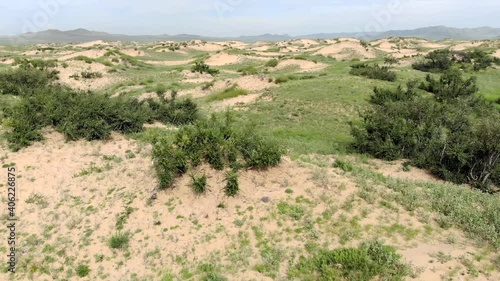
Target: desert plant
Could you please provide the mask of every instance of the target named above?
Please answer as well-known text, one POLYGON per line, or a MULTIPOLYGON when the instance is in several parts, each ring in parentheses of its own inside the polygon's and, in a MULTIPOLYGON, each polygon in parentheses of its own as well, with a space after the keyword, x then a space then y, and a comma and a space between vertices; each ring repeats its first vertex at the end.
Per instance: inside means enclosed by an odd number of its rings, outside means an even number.
POLYGON ((268 62, 266 62, 265 66, 268 67, 274 67, 278 66, 278 62, 279 64, 278 60, 274 59, 269 60, 268 62))
POLYGON ((207 188, 207 179, 206 175, 203 175, 199 177, 191 176, 192 181, 191 185, 193 190, 196 194, 202 194, 206 192, 207 188))
POLYGON ((391 81, 391 82, 396 80, 396 74, 389 69, 388 67, 384 66, 380 67, 378 64, 372 65, 361 63, 359 64, 356 64, 351 66, 350 74, 359 76, 363 76, 372 79, 391 81))
POLYGON ((207 98, 207 102, 219 101, 221 100, 228 99, 244 95, 248 95, 249 93, 247 90, 239 88, 237 84, 235 84, 230 87, 218 93, 211 95, 207 98))
POLYGON ((239 190, 238 175, 236 171, 231 171, 226 174, 226 184, 224 188, 224 193, 225 191, 226 196, 233 197, 234 197, 238 194, 239 190))
POLYGON ((84 264, 79 264, 76 269, 76 273, 78 277, 86 277, 90 273, 90 269, 88 265, 84 264))
POLYGON ((125 249, 128 247, 130 239, 130 237, 128 233, 122 233, 118 232, 109 238, 108 243, 109 247, 112 249, 125 249))
POLYGON ((193 72, 203 73, 207 73, 213 76, 219 73, 219 70, 211 68, 211 67, 203 62, 195 62, 191 70, 193 72))

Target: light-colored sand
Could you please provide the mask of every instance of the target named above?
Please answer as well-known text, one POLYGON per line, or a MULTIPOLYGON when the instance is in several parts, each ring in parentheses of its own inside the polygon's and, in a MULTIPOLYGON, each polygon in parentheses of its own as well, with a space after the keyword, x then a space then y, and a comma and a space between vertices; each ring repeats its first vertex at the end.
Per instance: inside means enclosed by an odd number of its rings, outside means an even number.
POLYGON ((97 45, 110 45, 102 40, 95 40, 97 41, 93 41, 79 44, 74 45, 74 47, 85 48, 93 47, 97 45))
POLYGON ((500 50, 496 50, 494 54, 492 55, 495 57, 500 58, 500 50))
POLYGON ((359 41, 353 40, 348 40, 346 39, 340 43, 335 43, 328 46, 322 48, 314 54, 317 54, 331 56, 337 59, 350 59, 354 58, 367 59, 375 58, 376 56, 375 50, 370 46, 366 48, 361 45, 359 41))
POLYGON ((67 61, 68 67, 64 69, 60 64, 57 68, 58 71, 60 71, 59 75, 61 83, 69 86, 74 89, 89 90, 101 89, 114 83, 118 82, 121 79, 108 73, 107 72, 107 67, 99 63, 94 63, 88 64, 82 61, 67 61), (102 78, 89 79, 85 79, 81 78, 78 80, 68 77, 75 74, 79 74, 83 71, 98 72, 104 75, 102 78))
POLYGON ((233 55, 225 53, 220 53, 218 54, 213 55, 205 62, 207 65, 214 66, 220 66, 239 63, 241 60, 242 62, 242 57, 238 55, 233 55))
POLYGON ((197 43, 199 44, 189 46, 189 48, 200 51, 211 52, 220 51, 224 49, 224 47, 218 44, 210 43, 202 44, 204 43, 197 43))
POLYGON ((157 93, 155 92, 148 92, 150 93, 144 93, 142 94, 138 97, 138 101, 143 101, 149 99, 159 100, 159 97, 157 93))
POLYGON ((106 50, 92 49, 93 50, 88 50, 79 52, 75 52, 70 54, 59 57, 58 60, 59 60, 63 61, 72 59, 79 56, 83 56, 95 59, 101 57, 107 52, 106 50))
POLYGON ((9 59, 11 58, 4 60, 0 60, 0 63, 3 64, 10 64, 14 63, 14 59, 9 59))
POLYGON ((310 72, 319 71, 327 67, 329 65, 322 63, 317 63, 310 61, 304 60, 290 59, 288 60, 280 61, 276 69, 281 69, 286 68, 292 66, 298 66, 300 69, 299 73, 300 72, 310 72))
POLYGON ((149 64, 158 65, 172 66, 181 65, 186 65, 190 64, 192 60, 171 61, 167 60, 157 61, 145 60, 144 62, 149 64))

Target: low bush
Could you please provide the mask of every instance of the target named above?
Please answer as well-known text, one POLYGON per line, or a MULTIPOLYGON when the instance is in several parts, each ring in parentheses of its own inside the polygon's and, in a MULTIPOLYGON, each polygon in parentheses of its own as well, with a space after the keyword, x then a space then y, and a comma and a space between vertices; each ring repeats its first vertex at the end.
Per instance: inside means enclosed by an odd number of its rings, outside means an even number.
POLYGON ((45 88, 52 82, 57 78, 50 72, 31 67, 25 68, 21 67, 21 68, 9 70, 4 72, 0 72, 0 94, 5 94, 17 96, 30 96, 39 89, 45 88))
POLYGON ((128 247, 130 239, 130 237, 128 233, 116 233, 115 235, 111 236, 109 240, 108 239, 108 244, 111 249, 125 249, 128 247))
POLYGON ((235 197, 238 193, 239 191, 238 174, 236 171, 231 171, 226 174, 226 184, 224 188, 224 193, 225 191, 226 196, 231 197, 235 197))
POLYGON ((165 188, 171 186, 177 176, 184 174, 191 168, 199 166, 203 162, 210 164, 214 169, 221 170, 229 166, 234 169, 245 168, 263 168, 275 166, 281 161, 283 150, 273 142, 256 135, 252 128, 247 128, 236 130, 231 116, 228 112, 222 121, 214 115, 210 118, 197 120, 194 124, 181 127, 174 137, 173 141, 162 139, 156 142, 153 148, 153 155, 156 171, 160 180, 160 187, 165 188))
POLYGON ((259 73, 259 70, 254 66, 248 66, 238 69, 238 72, 245 76, 248 75, 255 75, 259 73))
POLYGON ((446 50, 436 50, 426 55, 424 60, 417 62, 412 65, 414 69, 426 72, 444 72, 449 70, 454 66, 463 70, 478 71, 483 70, 491 66, 495 62, 495 58, 484 51, 477 49, 465 52, 446 50))
POLYGON ((211 95, 207 98, 207 102, 219 101, 236 97, 244 95, 248 95, 249 93, 247 90, 239 88, 237 84, 235 84, 230 87, 218 93, 211 95))
POLYGON ((378 64, 372 65, 362 63, 358 64, 355 64, 351 66, 350 74, 358 76, 363 76, 372 79, 376 79, 380 80, 391 81, 391 82, 396 80, 396 75, 394 72, 390 71, 389 67, 384 66, 380 67, 378 64))
MULTIPOLYGON (((196 104, 189 99, 178 101, 174 92, 170 98, 161 97, 157 100, 149 100, 142 102, 132 99, 127 99, 123 97, 112 98, 108 96, 89 92, 77 92, 61 85, 51 84, 49 79, 36 69, 31 69, 27 71, 36 73, 34 82, 22 80, 18 85, 14 84, 20 76, 24 75, 27 70, 19 69, 7 76, 8 80, 2 80, 0 91, 7 93, 21 95, 22 97, 15 105, 6 112, 10 122, 10 130, 6 133, 11 149, 18 150, 31 144, 31 142, 41 140, 40 129, 46 126, 52 126, 58 131, 64 134, 68 140, 76 140, 82 138, 89 140, 106 139, 113 130, 124 133, 133 133, 141 131, 144 123, 159 121, 176 125, 191 123, 198 117, 196 104), (31 89, 27 85, 38 85, 38 88, 31 89)), ((32 78, 31 74, 27 77, 32 78)))
POLYGON ((274 59, 269 60, 268 62, 266 62, 265 66, 268 67, 274 67, 278 66, 279 63, 278 60, 274 59))
POLYGON ((332 250, 320 250, 308 259, 302 256, 297 264, 289 269, 288 277, 292 279, 309 280, 350 280, 354 281, 379 280, 403 280, 412 273, 411 266, 403 262, 401 254, 397 254, 394 247, 387 246, 378 241, 366 242, 355 248, 343 248, 332 250))
POLYGON ((219 73, 219 70, 211 68, 211 67, 203 62, 196 62, 193 66, 191 70, 194 74, 194 72, 203 73, 207 73, 213 76, 219 73))
POLYGON ((192 186, 193 191, 197 194, 202 194, 206 192, 207 188, 207 179, 206 175, 203 175, 199 177, 191 176, 192 182, 191 186, 192 186))

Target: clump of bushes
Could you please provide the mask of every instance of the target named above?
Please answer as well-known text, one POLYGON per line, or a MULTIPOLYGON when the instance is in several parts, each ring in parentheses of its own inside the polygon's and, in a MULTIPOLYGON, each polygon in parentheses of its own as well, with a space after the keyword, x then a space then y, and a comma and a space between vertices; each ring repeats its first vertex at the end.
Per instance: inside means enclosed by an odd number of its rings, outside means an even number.
POLYGON ((211 67, 203 62, 196 62, 193 66, 191 70, 194 74, 194 72, 203 73, 207 73, 213 76, 219 73, 219 71, 220 70, 211 68, 211 67))
POLYGON ((288 277, 292 279, 309 280, 351 280, 355 281, 376 280, 405 280, 405 277, 412 274, 412 269, 410 265, 403 262, 401 254, 396 253, 395 247, 387 246, 377 241, 363 243, 356 248, 343 248, 331 250, 319 250, 311 258, 306 258, 302 256, 297 264, 289 270, 288 277))
POLYGON ((374 107, 362 115, 363 121, 361 126, 353 126, 353 134, 355 138, 355 147, 360 151, 369 153, 377 157, 391 160, 402 158, 411 159, 412 165, 430 170, 441 178, 458 183, 469 183, 483 190, 490 192, 498 191, 492 186, 500 184, 500 145, 498 141, 500 137, 500 113, 492 103, 477 95, 478 89, 474 78, 464 80, 458 70, 452 70, 442 75, 438 81, 429 77, 424 81, 411 81, 404 90, 401 86, 397 90, 376 89, 370 101, 374 107), (417 91, 418 87, 430 91, 432 95, 422 94, 417 91))
POLYGON ((396 80, 396 74, 389 69, 391 68, 384 66, 381 67, 377 64, 371 65, 364 63, 358 63, 360 64, 355 64, 351 66, 350 74, 358 76, 363 76, 371 79, 375 79, 388 81, 392 82, 396 80))
POLYGON ((450 70, 454 65, 459 68, 465 70, 479 71, 490 67, 495 61, 495 59, 483 50, 476 49, 471 51, 463 52, 444 49, 446 50, 436 50, 426 55, 424 61, 417 62, 412 65, 414 69, 426 72, 444 72, 450 70))
POLYGON ((46 72, 35 69, 19 69, 0 75, 6 78, 0 82, 0 93, 22 96, 20 100, 9 110, 8 115, 10 122, 7 136, 11 149, 16 150, 28 146, 34 141, 42 140, 40 129, 46 126, 51 126, 65 135, 68 140, 76 140, 82 138, 89 140, 106 139, 112 131, 118 131, 124 133, 132 133, 142 131, 144 123, 156 121, 180 125, 193 122, 197 117, 197 105, 189 99, 178 101, 174 92, 170 98, 160 97, 159 101, 151 100, 140 102, 134 99, 128 99, 121 97, 115 98, 90 92, 78 92, 57 84, 52 84, 46 72))
POLYGON ((278 60, 274 59, 269 60, 268 62, 266 62, 265 66, 268 67, 274 67, 278 66, 278 62, 279 64, 278 60))
POLYGON ((228 167, 235 170, 242 168, 265 168, 275 166, 281 161, 283 151, 277 144, 258 135, 251 128, 243 129, 236 129, 231 116, 228 112, 222 121, 214 115, 210 118, 197 120, 194 124, 181 127, 174 137, 173 141, 166 139, 161 139, 153 146, 153 155, 156 171, 160 181, 160 188, 166 188, 172 185, 177 176, 184 174, 190 169, 198 166, 203 162, 210 164, 214 169, 222 170, 228 167))

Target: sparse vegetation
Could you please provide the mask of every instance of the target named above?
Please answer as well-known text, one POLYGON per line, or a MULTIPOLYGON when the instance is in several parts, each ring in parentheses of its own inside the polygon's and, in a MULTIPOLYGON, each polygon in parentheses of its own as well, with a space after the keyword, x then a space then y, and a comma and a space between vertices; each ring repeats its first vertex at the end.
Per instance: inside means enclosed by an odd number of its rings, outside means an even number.
POLYGON ((207 73, 213 76, 219 73, 219 70, 211 68, 211 67, 203 62, 195 62, 195 63, 191 69, 192 72, 205 73, 207 73))
POLYGON ((230 87, 218 93, 209 96, 207 99, 208 102, 219 101, 236 97, 244 95, 248 95, 249 93, 247 90, 239 88, 237 84, 235 84, 230 87))

